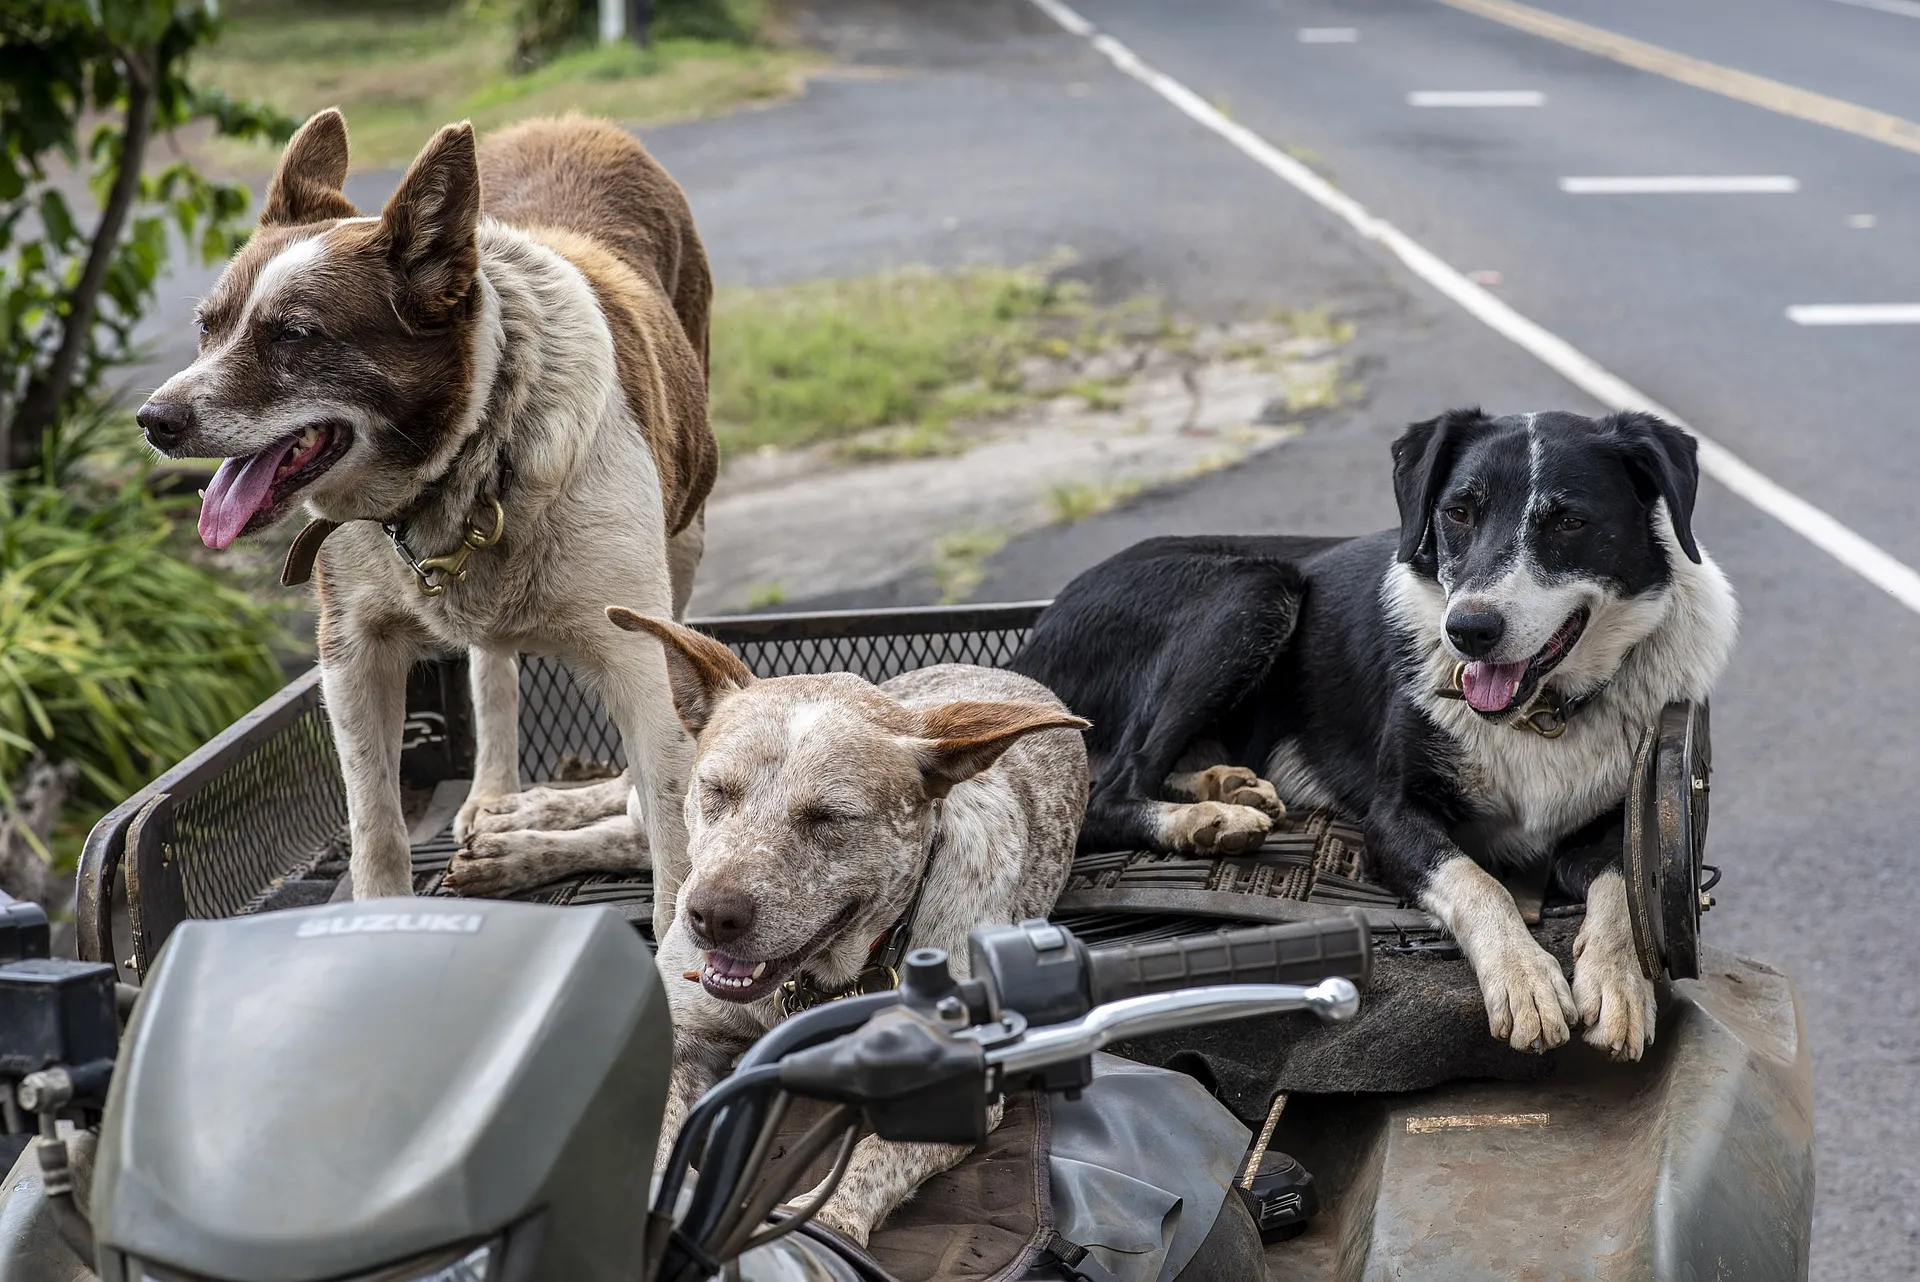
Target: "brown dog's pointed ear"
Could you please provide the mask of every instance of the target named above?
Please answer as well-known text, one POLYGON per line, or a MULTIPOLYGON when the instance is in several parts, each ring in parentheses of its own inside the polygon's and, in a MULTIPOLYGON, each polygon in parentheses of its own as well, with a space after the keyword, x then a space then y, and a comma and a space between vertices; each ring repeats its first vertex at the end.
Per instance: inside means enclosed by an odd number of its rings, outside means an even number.
POLYGON ((1051 728, 1087 729, 1092 724, 1056 705, 1017 701, 958 701, 929 709, 921 714, 922 728, 917 744, 923 776, 930 796, 943 796, 954 786, 989 768, 1002 753, 1027 734, 1051 728))
POLYGON ((328 108, 310 117, 291 137, 267 190, 260 212, 260 226, 295 225, 356 216, 358 212, 342 191, 349 167, 348 133, 344 116, 337 108, 328 108))
POLYGON ((453 322, 471 293, 478 272, 478 225, 480 214, 480 182, 474 133, 470 121, 443 127, 414 160, 382 212, 382 227, 387 240, 389 265, 401 284, 399 315, 416 331, 432 331, 453 322))
POLYGON ((699 735, 710 720, 715 706, 728 692, 749 687, 756 680, 743 662, 725 645, 701 633, 672 622, 615 606, 606 608, 609 619, 623 630, 648 633, 662 641, 667 663, 670 687, 677 713, 690 733, 699 735))

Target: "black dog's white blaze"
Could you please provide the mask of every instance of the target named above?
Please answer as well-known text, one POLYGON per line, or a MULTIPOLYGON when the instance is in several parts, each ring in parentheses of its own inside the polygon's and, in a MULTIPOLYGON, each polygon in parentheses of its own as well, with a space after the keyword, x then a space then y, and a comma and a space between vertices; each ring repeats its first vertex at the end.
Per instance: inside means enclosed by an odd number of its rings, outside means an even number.
POLYGON ((1149 540, 1086 572, 1059 595, 1012 666, 1052 687, 1096 727, 1088 734, 1097 769, 1082 842, 1092 848, 1166 847, 1167 774, 1217 762, 1260 767, 1284 801, 1366 815, 1374 874, 1429 910, 1456 935, 1480 979, 1494 1033, 1522 1049, 1559 1045, 1577 1015, 1594 1043, 1633 1059, 1652 1037, 1652 988, 1634 962, 1617 862, 1555 871, 1564 890, 1589 897, 1573 986, 1527 933, 1511 898, 1486 870, 1542 860, 1574 832, 1619 810, 1639 737, 1668 701, 1704 699, 1731 653, 1736 613, 1730 586, 1691 534, 1697 471, 1693 439, 1652 416, 1545 413, 1495 419, 1471 409, 1412 425, 1393 448, 1400 529, 1355 539, 1207 538, 1149 540), (1515 724, 1542 690, 1582 705, 1556 740, 1515 724), (1460 663, 1469 700, 1445 697, 1460 663))

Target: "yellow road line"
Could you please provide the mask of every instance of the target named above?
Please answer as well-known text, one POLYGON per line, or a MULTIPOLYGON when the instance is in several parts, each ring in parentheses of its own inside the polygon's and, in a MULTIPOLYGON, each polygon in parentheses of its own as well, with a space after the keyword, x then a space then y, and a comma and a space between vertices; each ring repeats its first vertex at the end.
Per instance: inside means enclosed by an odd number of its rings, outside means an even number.
POLYGON ((1715 64, 1509 0, 1438 0, 1444 4, 1577 49, 1736 100, 1920 154, 1920 123, 1763 77, 1715 64))

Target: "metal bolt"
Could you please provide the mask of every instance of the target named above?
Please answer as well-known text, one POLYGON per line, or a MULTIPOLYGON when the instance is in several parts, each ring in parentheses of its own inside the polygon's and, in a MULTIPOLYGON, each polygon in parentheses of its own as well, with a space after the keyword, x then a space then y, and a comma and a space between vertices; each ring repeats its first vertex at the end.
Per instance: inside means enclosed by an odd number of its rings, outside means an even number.
POLYGON ((66 1070, 57 1067, 29 1074, 21 1080, 16 1089, 16 1097, 21 1108, 33 1113, 40 1114, 55 1110, 63 1106, 72 1098, 73 1082, 66 1070))
POLYGON ((1707 787, 1707 783, 1706 778, 1697 776, 1691 780, 1692 790, 1696 793, 1702 793, 1706 791, 1707 787))
POLYGON ((1705 912, 1714 907, 1716 900, 1711 894, 1705 892, 1701 892, 1699 897, 1700 901, 1700 911, 1705 912))
POLYGON ((958 996, 950 994, 938 1000, 934 1009, 936 1017, 944 1024, 960 1026, 966 1022, 967 1012, 965 1004, 958 996))

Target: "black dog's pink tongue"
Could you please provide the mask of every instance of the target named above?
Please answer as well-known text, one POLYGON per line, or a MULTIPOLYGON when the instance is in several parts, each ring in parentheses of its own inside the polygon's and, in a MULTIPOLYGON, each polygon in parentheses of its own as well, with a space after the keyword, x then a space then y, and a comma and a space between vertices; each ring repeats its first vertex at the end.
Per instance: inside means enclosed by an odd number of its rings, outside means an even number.
POLYGON ((248 522, 268 500, 276 471, 297 442, 292 437, 254 455, 225 459, 204 492, 198 529, 205 545, 216 550, 224 550, 237 538, 248 522))
POLYGON ((1481 713, 1494 713, 1504 711, 1511 705, 1527 669, 1526 661, 1502 664, 1481 661, 1466 664, 1462 677, 1462 689, 1468 704, 1481 713))

